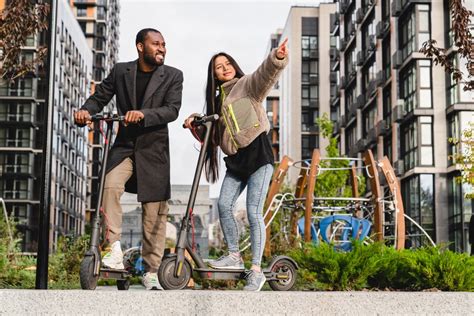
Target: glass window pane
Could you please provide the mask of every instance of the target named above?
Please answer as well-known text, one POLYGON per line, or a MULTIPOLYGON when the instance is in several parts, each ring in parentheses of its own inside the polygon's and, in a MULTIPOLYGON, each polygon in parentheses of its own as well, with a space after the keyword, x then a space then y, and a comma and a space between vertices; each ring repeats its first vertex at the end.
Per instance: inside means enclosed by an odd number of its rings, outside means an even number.
POLYGON ((423 88, 430 88, 431 86, 431 73, 430 68, 426 67, 420 67, 420 87, 423 88))
POLYGON ((421 145, 431 145, 432 143, 432 133, 431 124, 421 124, 421 145))
POLYGON ((433 159, 432 148, 430 145, 429 147, 425 146, 420 148, 421 152, 420 151, 421 157, 420 158, 421 165, 433 165, 433 159))
POLYGON ((420 96, 420 108, 430 108, 432 107, 431 90, 432 89, 421 89, 419 93, 420 93, 419 98, 420 96))

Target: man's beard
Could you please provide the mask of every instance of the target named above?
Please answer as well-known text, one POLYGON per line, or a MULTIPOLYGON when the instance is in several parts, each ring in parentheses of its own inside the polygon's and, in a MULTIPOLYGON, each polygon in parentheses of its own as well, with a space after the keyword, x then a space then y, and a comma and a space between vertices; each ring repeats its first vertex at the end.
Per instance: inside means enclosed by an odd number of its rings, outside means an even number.
POLYGON ((157 55, 154 53, 150 53, 146 51, 145 51, 144 55, 144 59, 145 63, 146 63, 151 66, 159 66, 163 64, 164 62, 164 57, 163 60, 160 62, 158 62, 155 57, 157 55))

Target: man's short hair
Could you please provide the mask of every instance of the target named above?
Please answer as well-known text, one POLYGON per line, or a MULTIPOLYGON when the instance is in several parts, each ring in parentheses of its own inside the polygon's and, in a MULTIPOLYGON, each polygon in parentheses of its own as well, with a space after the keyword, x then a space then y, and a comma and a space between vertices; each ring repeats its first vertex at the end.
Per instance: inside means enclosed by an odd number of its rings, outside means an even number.
POLYGON ((153 28, 146 28, 139 31, 136 36, 136 44, 140 43, 144 43, 146 37, 149 32, 154 32, 162 34, 161 33, 161 32, 153 28))

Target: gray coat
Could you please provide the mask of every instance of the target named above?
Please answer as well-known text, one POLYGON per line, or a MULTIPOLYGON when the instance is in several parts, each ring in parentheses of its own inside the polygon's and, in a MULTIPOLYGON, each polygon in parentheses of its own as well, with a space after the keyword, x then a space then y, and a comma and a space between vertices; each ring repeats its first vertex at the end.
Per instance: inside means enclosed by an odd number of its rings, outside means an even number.
MULTIPOLYGON (((135 161, 134 174, 125 187, 127 192, 138 193, 138 202, 150 202, 163 201, 170 198, 170 174, 168 124, 177 119, 181 105, 183 81, 182 71, 166 65, 162 65, 157 68, 150 80, 144 95, 142 108, 140 109, 144 114, 144 119, 138 124, 131 124, 127 126, 120 124, 117 136, 112 147, 107 165, 107 172, 122 162, 125 158, 130 157, 135 161)), ((125 115, 127 111, 138 109, 135 104, 136 96, 136 76, 138 60, 132 62, 116 64, 109 75, 97 86, 94 94, 88 98, 82 108, 88 110, 91 115, 101 112, 115 94, 118 115, 125 115)))

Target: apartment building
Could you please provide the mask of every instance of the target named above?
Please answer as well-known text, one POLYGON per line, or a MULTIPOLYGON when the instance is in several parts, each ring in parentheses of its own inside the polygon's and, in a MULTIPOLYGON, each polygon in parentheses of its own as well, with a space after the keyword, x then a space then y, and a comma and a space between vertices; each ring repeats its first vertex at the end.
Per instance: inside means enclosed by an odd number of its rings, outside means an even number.
MULTIPOLYGON (((332 35, 339 38, 340 101, 338 110, 341 116, 335 132, 340 137, 341 153, 350 156, 356 156, 367 149, 371 149, 379 160, 386 154, 392 163, 401 182, 405 212, 422 226, 436 242, 450 242, 451 248, 457 251, 470 251, 467 239, 467 226, 473 210, 472 200, 463 199, 463 195, 468 188, 455 182, 454 177, 460 173, 447 156, 455 152, 456 147, 449 145, 448 138, 458 136, 474 119, 474 100, 470 92, 463 91, 463 85, 455 83, 445 71, 419 52, 424 42, 435 38, 440 46, 449 48, 448 55, 458 65, 463 63, 456 54, 453 44, 450 18, 447 1, 413 0, 340 0, 338 12, 332 19, 332 35)), ((473 10, 474 2, 463 2, 473 10)), ((408 233, 413 228, 409 224, 408 233)))
MULTIPOLYGON (((60 235, 76 235, 84 232, 86 192, 87 132, 75 126, 72 120, 72 110, 89 95, 92 70, 92 54, 67 2, 58 0, 58 13, 57 17, 54 86, 54 119, 51 196, 50 212, 51 216, 50 240, 53 245, 60 235)), ((15 217, 19 223, 18 227, 24 236, 22 247, 24 251, 36 251, 37 244, 42 170, 42 147, 46 104, 45 99, 48 92, 48 84, 45 80, 45 68, 39 68, 12 82, 0 79, 0 196, 5 200, 8 212, 15 217)), ((26 44, 22 49, 21 57, 29 61, 34 59, 40 46, 46 45, 46 34, 34 34, 29 37, 26 44)))
MULTIPOLYGON (((93 53, 93 78, 91 86, 92 93, 95 89, 95 85, 99 84, 108 74, 118 59, 119 40, 120 8, 119 0, 70 0, 73 11, 86 38, 89 46, 93 53)), ((95 125, 89 136, 89 144, 90 148, 88 160, 90 173, 89 174, 89 184, 90 194, 88 200, 88 210, 93 209, 96 205, 99 182, 99 174, 102 164, 101 158, 103 154, 104 142, 99 125, 95 125)), ((104 110, 104 112, 113 112, 115 109, 115 97, 104 110)))
MULTIPOLYGON (((330 49, 336 45, 335 41, 331 41, 330 32, 330 15, 335 13, 337 8, 336 4, 328 3, 315 7, 293 6, 290 10, 285 26, 282 31, 281 38, 288 38, 288 44, 290 57, 289 64, 283 72, 279 82, 279 161, 283 155, 287 155, 295 161, 311 158, 313 148, 321 148, 323 152, 328 143, 326 139, 322 138, 315 123, 317 118, 324 113, 330 114, 331 89, 330 76, 331 70, 330 49)), ((289 169, 289 181, 296 182, 297 170, 289 169)))

